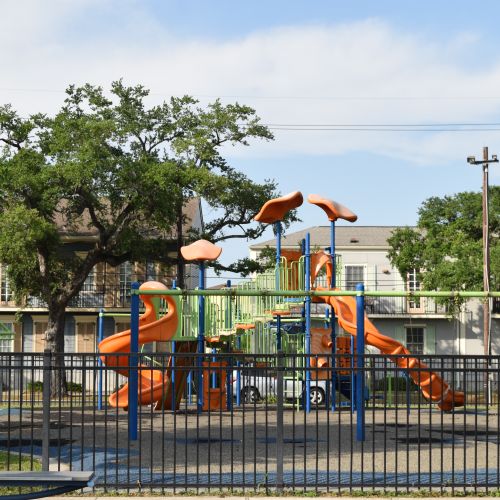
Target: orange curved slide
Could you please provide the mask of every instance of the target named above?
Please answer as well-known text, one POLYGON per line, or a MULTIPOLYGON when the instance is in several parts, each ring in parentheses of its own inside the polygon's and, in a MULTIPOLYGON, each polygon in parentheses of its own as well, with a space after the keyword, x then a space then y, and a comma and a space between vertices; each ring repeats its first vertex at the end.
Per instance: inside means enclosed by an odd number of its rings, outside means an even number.
MULTIPOLYGON (((412 379, 420 388, 426 398, 436 403, 443 411, 450 411, 455 407, 464 406, 464 393, 455 391, 441 378, 417 358, 411 357, 411 353, 401 344, 395 340, 380 333, 365 314, 364 322, 365 330, 365 343, 375 347, 385 354, 389 355, 408 355, 408 357, 390 358, 399 367, 407 371, 412 379)), ((339 297, 329 296, 322 296, 318 298, 333 307, 340 326, 354 337, 356 334, 356 297, 348 296, 339 297)), ((317 291, 329 289, 317 287, 317 291)))
MULTIPOLYGON (((165 296, 168 306, 168 314, 156 320, 156 312, 152 300, 156 296, 148 295, 141 296, 145 306, 145 313, 139 317, 139 345, 157 341, 168 341, 172 339, 177 331, 178 317, 175 301, 173 297, 165 296)), ((128 369, 131 338, 130 329, 105 338, 98 346, 100 353, 107 355, 101 357, 102 362, 107 366, 115 368, 118 373, 128 377, 128 369)), ((138 370, 139 392, 139 404, 143 405, 154 404, 164 399, 170 388, 170 378, 164 375, 163 371, 140 365, 138 370)), ((112 407, 128 408, 128 383, 109 397, 109 402, 112 407)), ((140 289, 168 289, 161 282, 148 282, 141 285, 140 289)))

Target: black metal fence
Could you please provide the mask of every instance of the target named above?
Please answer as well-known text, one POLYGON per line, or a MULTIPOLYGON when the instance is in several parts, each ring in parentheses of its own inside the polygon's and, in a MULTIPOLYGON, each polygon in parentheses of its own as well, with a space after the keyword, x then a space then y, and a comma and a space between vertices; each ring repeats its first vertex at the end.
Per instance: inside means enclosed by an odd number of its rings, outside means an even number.
POLYGON ((499 396, 500 356, 412 356, 430 368, 412 368, 413 378, 399 369, 390 359, 379 355, 365 355, 361 374, 352 355, 335 355, 335 370, 330 356, 205 354, 180 353, 139 355, 142 406, 138 408, 138 440, 128 439, 134 411, 126 408, 127 355, 107 355, 103 366, 95 354, 65 354, 63 373, 52 356, 36 354, 0 354, 0 462, 6 470, 36 470, 43 466, 52 470, 96 470, 96 488, 108 490, 187 491, 311 491, 384 490, 402 492, 425 489, 441 492, 491 492, 500 489, 500 427, 499 396), (356 431, 361 412, 356 410, 355 378, 363 377, 364 441, 358 440, 356 431), (436 404, 451 391, 464 391, 463 406, 444 412, 436 404), (426 388, 434 402, 425 397, 414 379, 419 372, 423 381, 431 369, 433 384, 426 388), (202 373, 204 382, 201 390, 197 390, 202 373), (109 396, 119 406, 109 404, 109 396))

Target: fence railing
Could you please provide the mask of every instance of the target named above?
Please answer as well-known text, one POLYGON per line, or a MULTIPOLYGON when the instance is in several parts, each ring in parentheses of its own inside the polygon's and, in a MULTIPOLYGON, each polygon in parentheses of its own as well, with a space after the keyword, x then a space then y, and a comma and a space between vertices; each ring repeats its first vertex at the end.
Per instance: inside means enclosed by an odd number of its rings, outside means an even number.
POLYGON ((236 354, 200 355, 180 352, 176 354, 139 354, 142 405, 138 414, 138 441, 130 441, 125 376, 130 368, 127 355, 105 355, 102 367, 96 354, 65 354, 64 359, 46 354, 0 354, 0 455, 7 470, 38 469, 44 464, 52 469, 96 470, 96 489, 170 492, 219 490, 340 492, 361 489, 406 492, 425 489, 440 492, 489 492, 500 489, 500 427, 499 398, 500 356, 412 356, 429 368, 412 368, 413 373, 431 371, 441 382, 430 387, 432 403, 410 376, 382 355, 364 355, 364 367, 358 370, 352 354, 334 355, 336 369, 332 369, 332 356, 308 357, 301 355, 246 355, 236 354), (464 391, 464 405, 444 413, 437 406, 447 390, 464 391), (358 413, 355 404, 356 398, 364 402, 364 441, 357 440, 358 413), (356 376, 363 378, 365 390, 361 399, 353 396, 356 376), (489 397, 484 394, 485 381, 489 387, 489 397), (306 411, 306 396, 310 402, 310 412, 306 411), (201 373, 205 385, 198 386, 201 373))

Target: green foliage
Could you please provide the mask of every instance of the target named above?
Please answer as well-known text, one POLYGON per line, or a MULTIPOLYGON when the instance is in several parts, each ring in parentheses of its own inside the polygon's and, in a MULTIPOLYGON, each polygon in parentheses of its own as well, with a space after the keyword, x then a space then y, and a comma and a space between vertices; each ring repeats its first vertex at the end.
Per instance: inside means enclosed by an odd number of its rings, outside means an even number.
MULTIPOLYGON (((418 269, 423 287, 428 290, 483 290, 482 253, 482 193, 464 192, 441 198, 434 197, 425 201, 419 211, 419 218, 416 229, 406 228, 397 229, 389 240, 391 248, 388 255, 392 263, 404 277, 412 269, 418 269)), ((491 186, 489 193, 489 219, 491 258, 490 272, 491 276, 490 289, 499 291, 500 287, 500 186, 491 186)), ((449 304, 454 311, 461 303, 455 300, 453 304, 449 304)))
MULTIPOLYGON (((224 105, 218 100, 202 109, 193 98, 186 96, 149 107, 144 102, 150 92, 141 85, 129 87, 118 81, 112 84, 110 94, 93 85, 69 86, 64 104, 54 116, 37 114, 22 119, 10 105, 0 106, 0 261, 7 265, 14 291, 18 297, 30 295, 39 297, 49 305, 49 323, 53 307, 60 312, 79 291, 91 269, 102 261, 114 267, 128 260, 155 260, 170 265, 177 263, 171 252, 177 244, 173 239, 185 202, 195 196, 205 199, 213 218, 205 221, 204 233, 185 235, 191 238, 202 237, 216 242, 231 238, 254 238, 262 235, 265 225, 252 223, 253 217, 266 200, 277 195, 275 181, 256 183, 230 166, 222 154, 222 148, 233 145, 247 146, 252 138, 272 140, 272 133, 261 124, 253 109, 239 104, 224 105), (87 245, 75 245, 69 238, 84 233, 87 245)), ((250 269, 254 264, 246 259, 235 266, 243 271, 250 269)), ((296 218, 293 212, 288 220, 296 218)))
POLYGON ((43 390, 43 382, 41 381, 36 381, 34 382, 29 382, 27 385, 27 390, 30 392, 42 392, 43 390))
MULTIPOLYGON (((29 382, 27 385, 27 390, 30 392, 43 392, 43 381, 36 381, 34 382, 29 382)), ((71 381, 66 381, 66 390, 69 392, 82 393, 82 385, 71 381)))
POLYGON ((375 391, 382 391, 386 392, 390 390, 397 392, 405 391, 408 383, 411 389, 417 389, 414 383, 406 377, 396 376, 398 377, 393 377, 380 379, 376 380, 375 385, 375 391))

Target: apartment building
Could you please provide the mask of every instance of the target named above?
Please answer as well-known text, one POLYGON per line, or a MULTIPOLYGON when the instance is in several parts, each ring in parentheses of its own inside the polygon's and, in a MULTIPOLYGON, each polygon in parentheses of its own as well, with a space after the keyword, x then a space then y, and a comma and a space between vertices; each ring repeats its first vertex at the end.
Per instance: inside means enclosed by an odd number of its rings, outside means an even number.
MULTIPOLYGON (((106 264, 98 264, 88 276, 81 291, 71 302, 66 312, 65 331, 65 352, 95 352, 99 309, 103 308, 110 313, 122 313, 130 311, 130 290, 132 282, 137 281, 159 280, 169 285, 176 276, 176 269, 167 267, 155 262, 126 262, 117 267, 112 267, 106 264)), ((46 304, 34 297, 27 297, 22 304, 15 303, 5 267, 0 264, 0 352, 42 352, 45 345, 45 332, 47 324, 47 313, 46 304)), ((60 227, 65 243, 72 246, 74 250, 85 252, 92 243, 94 235, 83 230, 76 234, 67 232, 61 220, 60 227)), ((196 198, 189 201, 184 208, 185 220, 185 232, 191 228, 200 230, 203 225, 201 201, 196 198)), ((105 317, 104 328, 106 336, 126 329, 130 326, 126 317, 105 317)), ((195 288, 197 281, 197 270, 189 264, 186 268, 186 283, 189 288, 195 288)))
MULTIPOLYGON (((469 300, 457 317, 452 317, 443 305, 430 298, 408 299, 401 297, 366 297, 366 308, 370 318, 380 331, 406 345, 411 352, 419 354, 483 355, 483 334, 482 305, 479 300, 469 300)), ((357 283, 364 282, 366 290, 390 291, 403 290, 417 291, 421 289, 416 270, 403 277, 391 264, 387 255, 389 248, 387 241, 396 226, 364 226, 350 225, 336 227, 336 252, 340 266, 340 282, 337 287, 349 290, 355 289, 357 283)), ((297 249, 309 231, 312 251, 328 248, 330 244, 330 226, 316 226, 288 234, 282 238, 282 249, 297 249)), ((492 302, 491 329, 491 354, 500 354, 500 301, 496 300, 492 302)), ((255 259, 265 247, 276 247, 275 239, 257 243, 250 246, 250 256, 255 259)))

